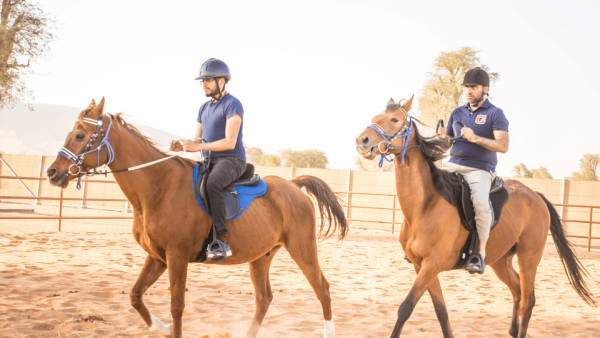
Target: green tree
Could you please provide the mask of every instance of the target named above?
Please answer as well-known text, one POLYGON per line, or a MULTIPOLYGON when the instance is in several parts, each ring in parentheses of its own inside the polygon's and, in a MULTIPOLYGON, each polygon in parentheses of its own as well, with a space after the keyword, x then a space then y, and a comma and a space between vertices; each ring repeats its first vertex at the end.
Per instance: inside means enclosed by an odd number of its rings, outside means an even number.
POLYGON ((580 172, 573 172, 569 180, 592 181, 598 181, 599 177, 598 172, 600 168, 600 154, 584 154, 582 159, 580 161, 580 172))
POLYGON ((325 169, 328 163, 328 159, 323 151, 312 149, 302 151, 298 151, 290 149, 279 151, 279 156, 283 162, 283 166, 289 167, 306 168, 321 168, 325 169))
POLYGON ((542 166, 541 168, 531 170, 532 177, 538 179, 553 179, 552 175, 549 173, 548 169, 542 166))
POLYGON ((260 165, 261 158, 262 158, 264 154, 262 150, 260 148, 256 147, 246 147, 246 154, 247 162, 257 165, 260 165))
POLYGON ((54 27, 55 21, 37 4, 32 3, 28 0, 2 0, 2 5, 0 17, 0 109, 13 106, 19 101, 24 101, 33 99, 32 92, 26 88, 25 80, 32 72, 30 67, 32 62, 36 62, 46 59, 50 54, 49 44, 55 39, 54 27))
POLYGON ((278 155, 272 154, 264 154, 261 158, 257 165, 261 166, 274 167, 278 167, 282 165, 282 161, 280 157, 278 155))
POLYGON ((386 172, 394 172, 394 166, 393 162, 388 162, 384 160, 381 169, 379 166, 379 156, 374 160, 368 160, 358 155, 356 157, 355 164, 359 170, 363 171, 386 172))
POLYGON ((441 53, 434 61, 434 70, 429 73, 429 77, 425 85, 421 91, 421 95, 418 100, 420 113, 419 118, 425 124, 433 128, 439 119, 447 121, 452 111, 460 105, 463 92, 462 82, 465 74, 468 70, 474 67, 480 67, 488 72, 491 83, 495 83, 499 78, 499 73, 495 72, 490 72, 488 66, 482 63, 478 55, 480 51, 475 50, 470 47, 463 47, 459 49, 441 53))
POLYGON ((527 168, 525 164, 521 163, 519 164, 514 166, 512 172, 514 174, 513 178, 514 177, 533 178, 533 175, 531 171, 527 168))

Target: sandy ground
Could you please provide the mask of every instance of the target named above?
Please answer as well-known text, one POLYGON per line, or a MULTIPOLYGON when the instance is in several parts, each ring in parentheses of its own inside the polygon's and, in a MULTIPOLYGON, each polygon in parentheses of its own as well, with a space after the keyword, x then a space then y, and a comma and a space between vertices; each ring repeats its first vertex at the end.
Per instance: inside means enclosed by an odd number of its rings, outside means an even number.
MULTIPOLYGON (((150 332, 138 314, 130 305, 128 293, 138 275, 146 254, 131 236, 131 221, 69 221, 63 223, 63 232, 57 233, 57 221, 0 221, 0 337, 119 337, 130 336, 159 337, 150 332)), ((403 260, 403 253, 395 235, 379 231, 354 229, 341 245, 332 240, 319 242, 319 257, 325 275, 330 282, 337 337, 389 337, 396 318, 397 309, 416 278, 411 266, 403 260), (377 253, 377 257, 364 257, 366 251, 377 253)), ((254 309, 254 296, 247 266, 221 267, 195 264, 189 268, 184 319, 185 337, 243 337, 252 320, 254 309)), ((512 300, 509 290, 489 269, 484 276, 471 276, 462 270, 443 273, 440 277, 455 337, 508 337, 512 300)), ((554 247, 550 242, 538 270, 536 295, 537 301, 529 331, 530 337, 600 337, 600 310, 586 305, 570 287, 554 247)), ((271 283, 275 294, 258 337, 323 337, 323 326, 321 306, 307 281, 283 248, 274 260, 271 269, 271 283)), ((427 293, 419 303, 403 331, 403 337, 443 337, 430 299, 427 293)), ((171 323, 167 273, 146 292, 145 301, 151 311, 165 322, 171 323)), ((579 250, 579 257, 591 274, 600 280, 600 253, 579 250)), ((67 215, 128 215, 120 212, 65 208, 67 215)), ((56 207, 35 206, 36 214, 55 215, 56 207)), ((0 208, 34 208, 30 206, 1 203, 0 208)), ((600 296, 600 282, 592 281, 592 290, 600 296)))

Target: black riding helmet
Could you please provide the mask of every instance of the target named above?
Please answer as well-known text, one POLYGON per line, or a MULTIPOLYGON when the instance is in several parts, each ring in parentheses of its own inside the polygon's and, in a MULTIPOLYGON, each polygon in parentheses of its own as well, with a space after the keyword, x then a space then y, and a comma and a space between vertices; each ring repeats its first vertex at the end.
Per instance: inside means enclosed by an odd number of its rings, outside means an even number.
POLYGON ((219 95, 216 101, 220 100, 222 91, 224 92, 225 86, 221 89, 218 82, 218 78, 224 78, 226 85, 231 78, 231 74, 228 66, 224 62, 220 60, 215 58, 211 58, 203 63, 200 69, 199 74, 195 79, 196 80, 211 78, 215 78, 217 81, 217 88, 219 95))
POLYGON ((466 72, 462 85, 464 86, 469 85, 481 85, 485 87, 489 87, 489 76, 487 72, 479 67, 475 67, 466 72))

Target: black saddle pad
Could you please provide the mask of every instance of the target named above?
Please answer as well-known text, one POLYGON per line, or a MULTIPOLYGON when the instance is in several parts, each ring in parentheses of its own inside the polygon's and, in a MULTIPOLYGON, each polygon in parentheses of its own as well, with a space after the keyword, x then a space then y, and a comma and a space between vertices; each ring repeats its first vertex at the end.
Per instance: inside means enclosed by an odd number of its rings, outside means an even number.
MULTIPOLYGON (((464 267, 466 260, 471 253, 479 251, 479 243, 476 226, 474 207, 471 198, 471 191, 468 184, 462 175, 455 173, 458 177, 462 187, 461 195, 457 208, 462 224, 470 233, 465 244, 461 250, 460 256, 454 268, 457 269, 464 267)), ((490 230, 494 229, 500 219, 502 210, 509 197, 508 192, 504 186, 504 183, 501 177, 496 177, 491 186, 489 198, 493 218, 490 230)))

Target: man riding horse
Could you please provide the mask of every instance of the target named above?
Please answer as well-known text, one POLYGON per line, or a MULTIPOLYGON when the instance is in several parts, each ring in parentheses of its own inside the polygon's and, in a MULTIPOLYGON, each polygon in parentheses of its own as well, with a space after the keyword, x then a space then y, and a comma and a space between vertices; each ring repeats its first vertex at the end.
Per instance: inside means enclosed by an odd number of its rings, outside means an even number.
POLYGON ((489 77, 486 71, 476 66, 465 74, 463 85, 466 92, 467 104, 455 109, 450 116, 446 128, 440 127, 438 133, 439 138, 448 140, 443 150, 451 149, 449 161, 444 164, 444 169, 463 175, 471 190, 471 198, 474 206, 477 231, 480 243, 478 264, 467 268, 472 272, 483 273, 485 269, 485 250, 492 222, 489 200, 490 187, 496 175, 495 170, 497 162, 497 152, 506 153, 509 146, 508 127, 509 123, 502 110, 490 103, 487 97, 489 92, 489 77), (459 134, 463 136, 452 143, 447 139, 455 136, 453 127, 456 122, 461 122, 464 126, 459 134))
POLYGON ((198 124, 195 139, 183 141, 182 145, 177 142, 172 142, 171 150, 191 152, 202 151, 205 159, 211 156, 210 173, 207 180, 207 192, 213 224, 218 237, 209 246, 207 258, 214 260, 223 260, 232 255, 229 244, 223 240, 228 234, 226 224, 226 207, 223 195, 223 189, 242 176, 246 169, 246 162, 245 149, 242 141, 243 135, 243 107, 240 101, 225 90, 225 86, 231 78, 229 67, 219 59, 211 58, 201 66, 199 74, 194 80, 200 80, 206 96, 212 98, 200 107, 197 119, 198 124))

